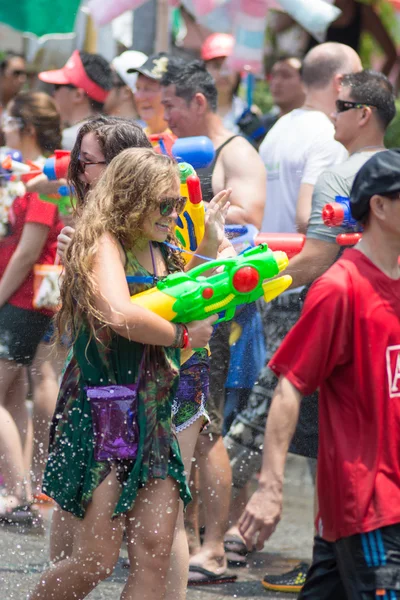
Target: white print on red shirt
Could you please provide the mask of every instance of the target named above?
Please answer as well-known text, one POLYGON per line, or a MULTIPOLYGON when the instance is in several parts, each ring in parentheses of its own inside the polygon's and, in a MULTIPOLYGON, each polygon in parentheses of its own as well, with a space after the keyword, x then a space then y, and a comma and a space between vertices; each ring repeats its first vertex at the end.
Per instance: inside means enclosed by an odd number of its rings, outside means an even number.
POLYGON ((391 398, 400 397, 400 344, 395 346, 389 346, 386 351, 386 360, 388 377, 389 387, 389 394, 391 398))

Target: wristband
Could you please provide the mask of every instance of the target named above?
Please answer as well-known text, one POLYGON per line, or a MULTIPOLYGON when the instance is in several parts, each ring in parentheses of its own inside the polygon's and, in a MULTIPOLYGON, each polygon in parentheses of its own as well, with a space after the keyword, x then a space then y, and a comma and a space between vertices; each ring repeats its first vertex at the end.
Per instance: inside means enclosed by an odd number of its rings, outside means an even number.
POLYGON ((181 324, 176 324, 175 327, 176 327, 174 340, 173 341, 170 347, 177 348, 182 348, 183 346, 184 333, 185 329, 183 325, 181 324))
POLYGON ((183 327, 183 342, 182 349, 186 349, 190 347, 190 342, 188 330, 186 326, 184 324, 183 327))

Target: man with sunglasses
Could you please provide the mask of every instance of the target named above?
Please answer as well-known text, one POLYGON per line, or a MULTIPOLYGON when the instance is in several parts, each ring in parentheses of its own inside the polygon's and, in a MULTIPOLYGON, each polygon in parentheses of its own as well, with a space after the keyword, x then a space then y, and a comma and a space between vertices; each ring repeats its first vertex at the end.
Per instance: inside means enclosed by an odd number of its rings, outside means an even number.
POLYGON ((307 296, 301 316, 268 364, 279 379, 275 390, 265 432, 263 462, 258 489, 241 518, 239 525, 247 544, 261 549, 276 528, 281 516, 284 466, 288 449, 298 418, 302 396, 319 389, 318 513, 312 564, 299 600, 367 600, 400 598, 400 465, 399 460, 400 378, 400 153, 397 149, 378 152, 363 165, 356 176, 350 194, 351 214, 364 228, 362 239, 354 249, 348 249, 336 263, 313 284, 307 296))
MULTIPOLYGON (((337 235, 351 230, 342 227, 328 228, 322 221, 322 210, 324 205, 335 201, 336 196, 349 197, 353 181, 360 167, 376 152, 383 149, 385 132, 396 111, 393 89, 387 78, 380 73, 363 71, 358 73, 344 75, 332 117, 335 128, 335 140, 343 144, 350 156, 344 163, 330 167, 319 176, 313 190, 311 214, 307 229, 305 245, 301 253, 291 259, 286 271, 293 279, 291 290, 310 284, 330 267, 339 255, 340 247, 336 242, 337 235)), ((272 372, 266 364, 260 374, 248 407, 238 417, 227 436, 226 442, 235 461, 233 470, 234 475, 252 451, 251 467, 240 480, 240 485, 244 485, 261 465, 261 454, 262 438, 276 380, 272 372), (258 451, 251 445, 243 440, 257 440, 258 451)), ((290 450, 295 453, 316 457, 318 442, 316 396, 313 401, 304 400, 299 422, 290 450)), ((279 576, 265 576, 263 584, 266 589, 283 589, 293 586, 296 579, 298 592, 305 579, 308 565, 303 563, 292 571, 279 576)), ((280 310, 286 312, 287 329, 282 331, 283 337, 298 318, 298 310, 288 314, 289 306, 280 310)), ((274 327, 276 314, 270 312, 268 328, 274 327)))
POLYGON ((64 127, 62 145, 64 149, 71 150, 75 142, 77 133, 82 122, 90 117, 103 112, 104 104, 113 85, 111 68, 108 63, 101 55, 75 50, 63 68, 57 70, 41 72, 38 76, 41 81, 54 85, 54 98, 57 104, 64 127))

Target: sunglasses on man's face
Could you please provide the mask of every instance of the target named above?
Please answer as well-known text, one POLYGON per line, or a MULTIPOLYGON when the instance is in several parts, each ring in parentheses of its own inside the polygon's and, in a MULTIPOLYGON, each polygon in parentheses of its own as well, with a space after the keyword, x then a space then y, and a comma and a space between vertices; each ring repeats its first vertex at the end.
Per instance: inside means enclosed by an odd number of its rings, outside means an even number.
POLYGON ((340 99, 336 100, 336 112, 339 113, 345 112, 352 109, 357 109, 367 107, 376 108, 376 106, 368 103, 360 103, 358 102, 339 100, 340 99))
POLYGON ((159 209, 161 216, 167 217, 171 215, 175 209, 178 215, 183 211, 187 199, 181 196, 177 197, 163 198, 159 205, 159 209))

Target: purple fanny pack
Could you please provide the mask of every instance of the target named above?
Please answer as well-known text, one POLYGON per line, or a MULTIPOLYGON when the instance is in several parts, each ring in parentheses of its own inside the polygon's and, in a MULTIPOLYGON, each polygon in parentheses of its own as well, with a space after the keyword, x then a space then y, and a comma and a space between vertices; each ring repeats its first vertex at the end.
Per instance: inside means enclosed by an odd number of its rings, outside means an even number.
POLYGON ((95 460, 100 461, 120 459, 134 459, 137 455, 139 435, 139 430, 137 420, 137 383, 133 385, 116 385, 92 387, 86 388, 87 396, 90 402, 91 406, 95 447, 94 452, 95 460))

